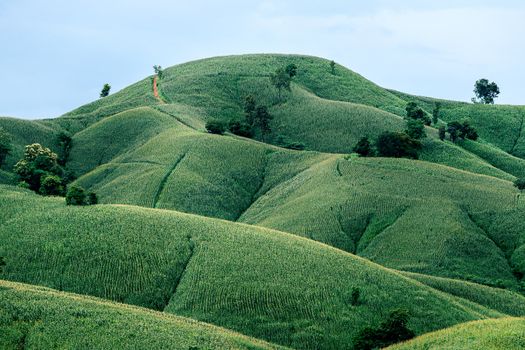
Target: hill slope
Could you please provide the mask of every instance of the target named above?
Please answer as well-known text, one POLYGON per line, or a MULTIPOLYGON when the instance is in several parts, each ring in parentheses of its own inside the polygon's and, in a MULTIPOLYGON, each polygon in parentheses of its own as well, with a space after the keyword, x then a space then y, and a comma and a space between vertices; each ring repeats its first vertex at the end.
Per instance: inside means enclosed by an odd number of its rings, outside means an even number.
POLYGON ((0 349, 37 348, 69 348, 110 349, 165 348, 168 344, 171 349, 205 348, 210 349, 274 349, 279 347, 261 341, 246 337, 224 329, 184 318, 121 304, 55 291, 50 289, 3 281, 0 282, 0 349))
POLYGON ((284 345, 302 348, 324 348, 349 346, 356 332, 367 324, 378 323, 392 308, 405 307, 412 313, 411 327, 421 333, 463 322, 488 317, 500 317, 506 315, 465 299, 440 292, 399 274, 342 251, 308 240, 276 231, 174 212, 123 206, 98 206, 90 208, 66 208, 59 199, 44 199, 21 190, 13 191, 3 187, 3 206, 8 203, 12 210, 0 228, 0 253, 7 262, 4 278, 163 310, 230 328, 246 334, 284 345), (349 298, 353 288, 360 288, 362 298, 359 305, 352 305, 349 298), (41 203, 38 209, 26 204, 34 197, 41 203))

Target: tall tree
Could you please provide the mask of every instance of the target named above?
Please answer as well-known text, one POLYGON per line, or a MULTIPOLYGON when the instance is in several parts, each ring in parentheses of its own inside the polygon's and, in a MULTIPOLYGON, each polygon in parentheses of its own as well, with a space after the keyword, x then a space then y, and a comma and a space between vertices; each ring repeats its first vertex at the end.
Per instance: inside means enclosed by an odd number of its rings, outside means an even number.
POLYGON ((16 174, 18 174, 20 181, 27 183, 30 189, 38 193, 42 184, 42 180, 48 176, 53 175, 61 176, 63 174, 63 170, 58 163, 58 156, 48 148, 43 147, 39 144, 32 144, 27 146, 26 146, 23 159, 22 159, 16 164, 14 169, 16 174))
POLYGON ((245 97, 244 104, 244 108, 245 118, 248 125, 253 126, 254 124, 255 119, 256 101, 253 95, 248 95, 245 97))
POLYGON ((272 84, 278 91, 278 97, 279 101, 282 101, 282 90, 286 90, 290 91, 291 79, 290 74, 286 72, 286 70, 282 68, 278 68, 275 73, 270 76, 270 79, 272 84))
POLYGON ((100 93, 100 97, 103 98, 108 96, 110 92, 111 88, 110 84, 106 83, 103 87, 100 93))
POLYGON ((159 65, 155 65, 153 66, 154 72, 158 77, 160 79, 164 78, 163 77, 163 70, 161 66, 159 65))
POLYGON ((477 81, 476 80, 474 92, 476 97, 477 98, 473 98, 473 102, 480 102, 486 104, 494 104, 494 99, 497 98, 500 93, 500 90, 498 86, 495 82, 490 82, 486 79, 481 79, 477 81))
POLYGON ((336 72, 335 71, 336 64, 335 61, 332 60, 330 63, 331 73, 333 75, 335 75, 336 72))
POLYGON ((414 139, 421 139, 426 137, 426 134, 423 122, 420 120, 413 119, 409 119, 407 122, 407 127, 406 131, 405 131, 407 135, 414 139))
POLYGON ((409 102, 406 107, 406 117, 409 119, 421 120, 425 125, 430 125, 431 121, 431 120, 421 108, 414 102, 409 102))
POLYGON ((269 112, 266 106, 259 106, 256 108, 255 117, 255 122, 256 126, 260 129, 262 136, 263 140, 265 140, 265 138, 271 131, 270 122, 273 118, 273 117, 269 112))

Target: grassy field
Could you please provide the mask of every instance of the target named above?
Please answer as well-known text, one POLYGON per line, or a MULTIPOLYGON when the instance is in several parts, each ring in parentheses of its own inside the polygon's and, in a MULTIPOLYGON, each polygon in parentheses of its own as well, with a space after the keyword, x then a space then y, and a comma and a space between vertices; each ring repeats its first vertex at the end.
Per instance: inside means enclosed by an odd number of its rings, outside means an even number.
POLYGON ((387 349, 396 350, 428 350, 432 349, 477 350, 493 349, 494 350, 516 350, 523 349, 525 345, 524 328, 525 330, 525 319, 521 318, 510 318, 498 320, 482 321, 473 322, 461 325, 437 332, 424 335, 406 343, 390 347, 387 349))
POLYGON ((348 346, 356 332, 366 325, 380 322, 391 309, 402 307, 409 309, 412 316, 411 325, 419 334, 470 320, 508 315, 474 302, 438 291, 390 270, 334 248, 281 232, 181 213, 126 206, 101 206, 81 208, 66 208, 60 199, 45 199, 21 190, 12 191, 7 187, 2 187, 3 205, 14 209, 0 228, 0 255, 4 256, 7 264, 3 278, 152 308, 208 322, 276 343, 297 348, 327 348, 348 346), (361 288, 361 300, 357 306, 350 303, 352 288, 361 288), (41 204, 36 208, 26 199, 31 196, 41 204))
POLYGON ((60 292, 50 289, 0 280, 0 348, 7 349, 154 349, 166 348, 186 350, 191 348, 220 349, 275 349, 279 347, 220 328, 185 318, 95 298, 60 292))

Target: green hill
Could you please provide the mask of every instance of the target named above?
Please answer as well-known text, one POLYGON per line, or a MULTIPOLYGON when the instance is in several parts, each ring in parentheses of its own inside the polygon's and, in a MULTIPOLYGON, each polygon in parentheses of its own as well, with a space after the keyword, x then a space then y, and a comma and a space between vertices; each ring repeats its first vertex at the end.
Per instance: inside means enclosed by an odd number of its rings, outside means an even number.
POLYGON ((519 318, 509 318, 507 319, 472 322, 422 336, 408 342, 387 348, 394 350, 444 349, 467 350, 483 350, 487 349, 502 350, 516 350, 525 348, 525 340, 523 336, 523 331, 525 327, 525 319, 519 318))
POLYGON ((246 337, 224 329, 184 318, 127 305, 57 291, 45 288, 4 281, 0 282, 0 348, 5 349, 35 348, 90 349, 146 349, 165 348, 168 344, 171 349, 205 348, 210 349, 275 349, 279 347, 261 341, 246 337))
MULTIPOLYGON (((439 100, 442 105, 441 123, 468 118, 481 135, 479 141, 439 141, 437 128, 427 127, 418 160, 356 156, 351 150, 363 135, 373 140, 384 131, 404 131, 405 104, 414 100, 429 114, 438 100, 384 89, 338 64, 332 73, 329 60, 308 56, 286 55, 244 55, 204 59, 167 68, 158 82, 159 98, 154 97, 151 76, 116 93, 76 109, 58 118, 34 122, 0 117, 0 126, 11 135, 13 151, 0 171, 0 255, 8 262, 2 278, 154 309, 213 324, 277 344, 298 348, 349 348, 360 329, 379 324, 395 308, 406 308, 410 314, 409 327, 420 334, 475 320, 524 315, 525 238, 524 201, 512 182, 525 176, 525 146, 522 135, 525 106, 491 106, 439 100), (12 167, 22 156, 25 145, 37 142, 60 153, 58 135, 63 132, 72 136, 72 148, 64 168, 78 177, 74 183, 98 194, 101 205, 86 207, 66 207, 63 198, 45 198, 16 187, 3 185, 17 183, 12 167), (252 140, 231 134, 215 135, 206 132, 205 123, 211 120, 244 120, 244 98, 250 94, 272 114, 271 132, 263 138, 259 131, 252 140), (272 72, 294 63, 298 71, 281 100, 269 80, 272 72), (306 146, 300 151, 281 147, 293 142, 306 146), (360 290, 359 302, 352 303, 352 292, 360 290)), ((195 328, 209 327, 196 322, 194 331, 186 324, 187 333, 170 334, 157 313, 135 316, 146 311, 129 306, 129 314, 116 304, 104 303, 112 311, 100 318, 107 320, 120 315, 124 323, 92 347, 114 345, 116 335, 152 319, 165 338, 180 337, 183 349, 193 345, 195 328)), ((22 301, 36 293, 53 295, 37 307, 40 311, 55 307, 67 294, 6 283, 11 306, 26 315, 22 301)), ((213 328, 201 340, 210 347, 267 347, 271 345, 213 328)), ((46 332, 28 337, 37 347, 45 341, 67 347, 57 339, 68 330, 54 325, 66 315, 77 335, 83 324, 58 310, 51 314, 46 332)), ((6 327, 16 340, 29 325, 8 320, 6 327)), ((84 323, 91 332, 101 327, 95 319, 87 318, 84 323)), ((75 335, 71 345, 90 346, 75 335)), ((78 303, 96 303, 92 299, 74 296, 78 303)), ((185 325, 186 319, 165 318, 185 325)), ((145 342, 155 332, 148 327, 145 342)))
POLYGON ((3 278, 153 308, 211 323, 283 345, 299 348, 325 348, 348 346, 357 331, 366 325, 379 322, 392 308, 405 307, 413 314, 411 325, 419 334, 466 321, 489 317, 501 317, 507 315, 474 302, 435 290, 398 273, 328 246, 277 231, 169 211, 163 211, 118 205, 77 208, 66 207, 60 199, 46 199, 22 190, 13 191, 3 186, 2 205, 12 208, 0 229, 0 255, 4 256, 7 264, 3 278), (353 287, 361 289, 361 300, 357 306, 350 303, 353 287), (41 203, 36 209, 31 200, 41 203))

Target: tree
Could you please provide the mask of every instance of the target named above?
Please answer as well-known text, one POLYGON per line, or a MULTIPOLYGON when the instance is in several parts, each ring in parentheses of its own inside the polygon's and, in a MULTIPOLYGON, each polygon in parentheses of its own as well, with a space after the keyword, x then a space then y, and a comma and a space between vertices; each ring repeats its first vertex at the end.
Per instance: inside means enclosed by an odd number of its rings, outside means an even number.
POLYGON ((432 113, 432 123, 435 125, 437 125, 439 119, 441 107, 442 106, 440 102, 435 102, 434 107, 432 113))
POLYGON ((103 98, 108 96, 110 92, 111 88, 110 84, 106 83, 103 87, 100 93, 100 97, 103 98))
POLYGON ((64 193, 63 180, 59 177, 55 175, 46 175, 42 177, 41 184, 39 191, 40 194, 46 196, 56 196, 63 195, 64 193))
POLYGON ((247 123, 245 122, 235 120, 231 120, 229 123, 228 128, 229 131, 236 135, 249 138, 253 137, 253 127, 247 123))
POLYGON ((11 153, 12 149, 11 142, 11 138, 9 134, 2 128, 0 126, 0 168, 1 168, 5 161, 8 155, 11 153))
POLYGON ((206 129, 209 133, 221 135, 226 131, 226 127, 225 123, 219 120, 210 120, 205 124, 206 129))
POLYGON ((514 182, 514 186, 520 190, 521 191, 523 191, 525 188, 525 178, 517 178, 514 182))
POLYGON ((443 124, 442 126, 440 126, 438 131, 439 133, 439 137, 441 141, 444 141, 446 136, 446 128, 443 124))
POLYGON ((460 123, 456 121, 452 121, 447 124, 447 132, 448 132, 450 136, 450 140, 453 142, 456 142, 459 137, 460 133, 460 131, 462 127, 461 123, 460 123))
POLYGON ((374 153, 373 152, 370 141, 369 141, 368 137, 362 137, 353 148, 353 151, 361 156, 365 157, 370 156, 374 153))
POLYGON ((86 201, 88 205, 94 205, 98 204, 98 197, 95 192, 89 192, 87 196, 86 201))
POLYGON ((407 122, 407 127, 406 131, 405 131, 408 136, 416 140, 421 139, 426 137, 426 134, 423 122, 420 120, 413 119, 409 119, 407 122))
POLYGON ((335 61, 332 60, 330 63, 331 74, 334 75, 335 75, 336 72, 335 71, 336 64, 335 61))
POLYGON ((421 144, 418 140, 414 140, 405 133, 401 132, 393 132, 387 131, 378 136, 376 143, 376 147, 379 155, 385 157, 407 157, 415 159, 419 158, 418 157, 418 150, 421 149, 421 144))
POLYGON ((2 257, 0 257, 0 274, 3 273, 3 269, 6 264, 4 258, 2 257))
POLYGON ((85 205, 86 203, 86 195, 85 190, 80 186, 74 185, 70 187, 69 187, 66 194, 66 204, 69 205, 74 205, 78 206, 85 205))
POLYGON ((63 170, 58 163, 58 156, 48 148, 44 147, 37 143, 31 145, 27 145, 25 148, 24 157, 15 165, 14 170, 18 176, 20 181, 27 183, 30 189, 36 192, 40 191, 41 183, 41 179, 49 175, 56 175, 60 177, 63 173, 63 170))
POLYGON ((295 77, 297 75, 297 71, 298 67, 294 64, 290 64, 286 66, 285 71, 289 76, 291 78, 295 77))
POLYGON ((359 350, 369 350, 383 348, 393 344, 411 339, 415 336, 415 333, 407 327, 409 316, 408 311, 402 309, 398 309, 392 311, 387 319, 377 327, 368 327, 364 329, 358 334, 354 340, 354 349, 359 350))
POLYGON ((477 81, 476 80, 474 92, 476 97, 472 100, 475 102, 480 102, 486 104, 494 104, 494 99, 497 98, 500 92, 498 85, 494 82, 490 82, 486 79, 481 79, 477 81))
POLYGON ((425 125, 429 125, 431 124, 431 120, 421 108, 414 102, 409 102, 406 107, 406 117, 409 119, 421 120, 425 125))
POLYGON ((289 73, 287 73, 285 69, 281 68, 278 68, 275 73, 270 76, 270 79, 272 84, 278 91, 278 97, 279 101, 282 101, 282 89, 290 91, 291 79, 291 77, 289 73))
POLYGON ((248 95, 245 97, 244 104, 244 108, 245 118, 248 125, 253 126, 255 119, 256 101, 253 95, 248 95))
POLYGON ((267 107, 265 106, 258 106, 255 111, 255 124, 260 130, 264 141, 266 135, 270 133, 271 131, 270 122, 273 118, 273 117, 269 112, 267 107))
POLYGON ((158 77, 160 79, 164 78, 163 77, 163 70, 161 66, 159 65, 155 65, 153 66, 154 72, 158 77))

